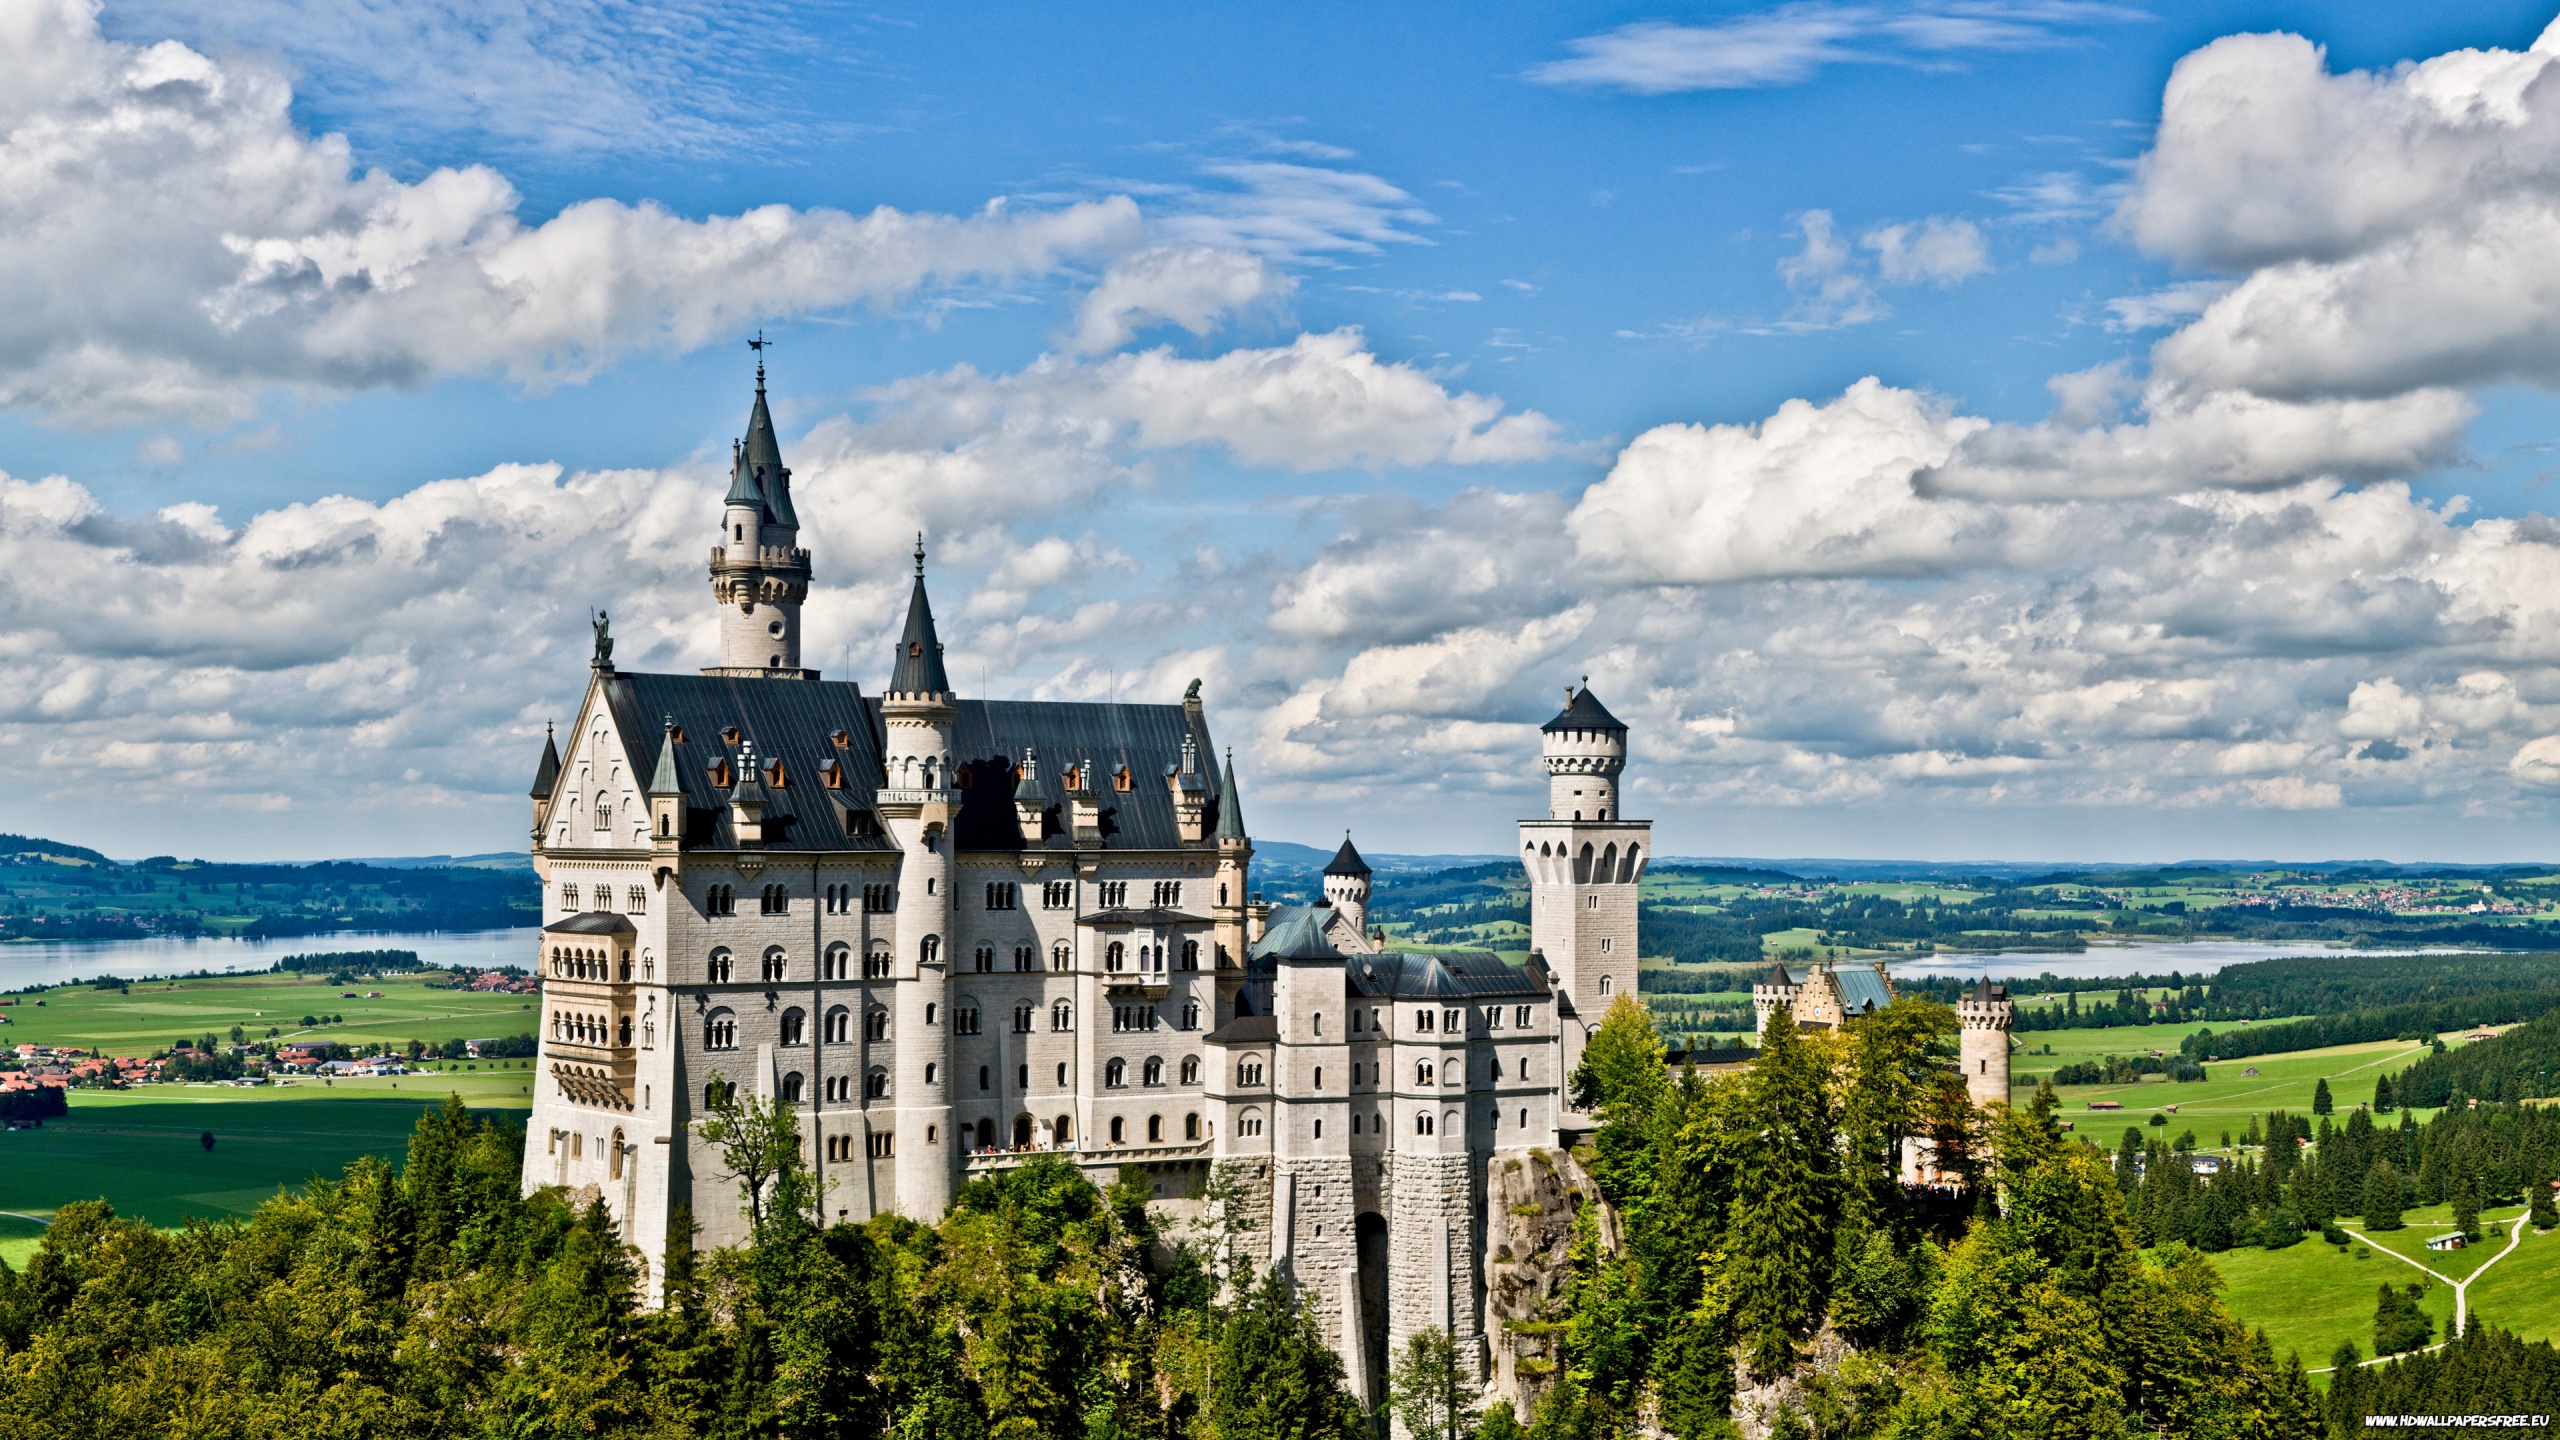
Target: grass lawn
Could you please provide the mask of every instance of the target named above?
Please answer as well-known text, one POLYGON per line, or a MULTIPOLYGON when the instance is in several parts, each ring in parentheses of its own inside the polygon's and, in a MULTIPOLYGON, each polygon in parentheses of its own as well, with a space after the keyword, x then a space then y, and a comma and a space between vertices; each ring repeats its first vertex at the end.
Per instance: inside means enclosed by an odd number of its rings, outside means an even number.
POLYGON ((2436 1322, 2439 1339, 2453 1312, 2453 1287, 2429 1282, 2417 1270, 2351 1243, 2343 1252, 2313 1236, 2280 1252, 2242 1247, 2208 1257, 2228 1283, 2223 1302, 2246 1327, 2265 1330, 2279 1362, 2289 1352, 2298 1353, 2307 1369, 2325 1367, 2340 1340, 2353 1340, 2362 1355, 2371 1356, 2378 1286, 2387 1283, 2397 1287, 2414 1280, 2432 1284, 2421 1303, 2436 1322))
MULTIPOLYGON (((2517 1249, 2469 1287, 2469 1304, 2474 1319, 2531 1338, 2560 1339, 2560 1231, 2537 1235, 2528 1226, 2517 1249)), ((2484 1247, 2485 1254, 2495 1254, 2495 1247, 2484 1247)))
POLYGON ((252 1039, 264 1038, 272 1027, 280 1040, 320 1039, 350 1045, 485 1038, 531 1033, 536 1025, 535 996, 487 994, 432 988, 419 976, 394 976, 335 987, 301 975, 268 974, 135 984, 125 992, 78 986, 19 996, 0 1029, 0 1046, 24 1043, 101 1049, 116 1055, 147 1054, 210 1031, 225 1039, 235 1023, 252 1039), (342 1014, 345 1023, 302 1027, 305 1015, 342 1014), (383 992, 379 999, 362 998, 370 989, 383 992))
MULTIPOLYGON (((2207 1082, 2172 1083, 2156 1075, 2131 1084, 2059 1086, 2063 1118, 2075 1122, 2078 1133, 2111 1150, 2125 1125, 2144 1127, 2150 1114, 2177 1105, 2165 1132, 2171 1137, 2193 1128, 2203 1148, 2216 1148, 2222 1131, 2243 1135, 2250 1117, 2278 1108, 2308 1115, 2318 1080, 2328 1079, 2339 1119, 2370 1098, 2375 1077, 2403 1069, 2426 1051, 2422 1044, 2384 1042, 2285 1052, 2210 1063, 2207 1082), (2090 1100, 2119 1100, 2122 1112, 2090 1112, 2090 1100)), ((2156 1048, 2173 1055, 2193 1024, 2038 1032, 2027 1037, 2012 1061, 2020 1101, 2059 1065, 2109 1055, 2140 1055, 2156 1048)), ((2450 1032, 2442 1038, 2450 1048, 2467 1042, 2450 1032)), ((2397 1126, 2397 1113, 2376 1118, 2379 1125, 2397 1126)))
MULTIPOLYGON (((283 1089, 242 1089, 225 1086, 156 1086, 125 1092, 72 1091, 70 1114, 34 1131, 0 1132, 0 1210, 40 1220, 68 1201, 105 1198, 120 1212, 172 1226, 188 1215, 246 1214, 282 1186, 340 1172, 347 1163, 367 1153, 397 1160, 421 1109, 457 1092, 476 1109, 529 1109, 530 1069, 490 1070, 483 1061, 480 1069, 401 1079, 308 1081, 283 1089), (204 1151, 198 1137, 207 1130, 217 1137, 214 1150, 204 1151)), ((17 1231, 0 1227, 0 1253, 16 1261, 17 1231)))
MULTIPOLYGON (((2449 1252, 2431 1252, 2425 1249, 2426 1241, 2449 1233, 2452 1228, 2450 1205, 2415 1207, 2403 1213, 2404 1229, 2372 1233, 2353 1220, 2341 1221, 2342 1226, 2363 1235, 2374 1244, 2456 1281, 2464 1281, 2498 1255, 2505 1244, 2504 1224, 2522 1213, 2522 1207, 2512 1206, 2483 1211, 2479 1220, 2484 1239, 2476 1245, 2449 1252)), ((2521 1247, 2500 1264, 2500 1271, 2526 1258, 2521 1247)))

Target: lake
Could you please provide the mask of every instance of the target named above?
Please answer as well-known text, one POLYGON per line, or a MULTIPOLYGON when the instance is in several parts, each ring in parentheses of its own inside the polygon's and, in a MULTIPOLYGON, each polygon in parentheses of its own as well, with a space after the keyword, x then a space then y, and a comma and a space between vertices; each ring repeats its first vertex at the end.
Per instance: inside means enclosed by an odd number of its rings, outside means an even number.
POLYGON ((428 965, 481 967, 511 965, 531 968, 537 953, 535 927, 474 932, 344 932, 280 939, 159 938, 133 941, 0 943, 0 991, 107 976, 129 978, 210 971, 214 973, 267 971, 286 955, 340 951, 390 949, 414 951, 428 965))
POLYGON ((1926 960, 1890 962, 1889 969, 1896 976, 1953 976, 1969 980, 1984 976, 1996 981, 2036 977, 2048 972, 2060 978, 2105 978, 2138 974, 2157 977, 2175 971, 2187 977, 2214 974, 2223 967, 2280 957, 2331 955, 2345 956, 2416 952, 2357 950, 2311 942, 2206 941, 2186 942, 2135 942, 2120 944, 2094 944, 2082 952, 1998 952, 1936 956, 1926 960))

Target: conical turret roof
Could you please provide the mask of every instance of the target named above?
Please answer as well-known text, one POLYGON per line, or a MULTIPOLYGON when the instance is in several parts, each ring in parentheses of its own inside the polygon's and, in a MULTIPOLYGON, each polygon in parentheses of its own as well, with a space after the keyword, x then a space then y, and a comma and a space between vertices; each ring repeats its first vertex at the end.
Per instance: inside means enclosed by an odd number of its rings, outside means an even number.
POLYGON ((751 478, 760 493, 767 523, 796 530, 798 521, 789 496, 789 470, 784 466, 766 399, 763 367, 759 364, 754 405, 740 457, 740 468, 751 478))
POLYGON ((950 694, 951 690, 925 586, 923 570, 924 552, 920 536, 915 554, 916 568, 905 627, 898 643, 894 667, 888 690, 894 693, 950 694))
POLYGON ((533 799, 548 799, 553 794, 562 766, 558 750, 549 725, 547 723, 545 746, 530 793, 533 799))
POLYGON ((1367 877, 1372 873, 1347 834, 1344 842, 1323 873, 1328 876, 1337 875, 1367 877))
POLYGON ((1240 799, 1231 750, 1227 753, 1218 800, 1219 816, 1213 838, 1217 840, 1246 840, 1247 836, 1241 816, 1240 799))
POLYGON ((1596 698, 1586 684, 1570 693, 1566 707, 1554 718, 1541 727, 1543 732, 1581 730, 1625 732, 1628 728, 1613 716, 1596 698))
POLYGON ((673 749, 675 728, 670 717, 665 723, 662 743, 648 791, 650 797, 671 796, 682 796, 683 790, 673 749))

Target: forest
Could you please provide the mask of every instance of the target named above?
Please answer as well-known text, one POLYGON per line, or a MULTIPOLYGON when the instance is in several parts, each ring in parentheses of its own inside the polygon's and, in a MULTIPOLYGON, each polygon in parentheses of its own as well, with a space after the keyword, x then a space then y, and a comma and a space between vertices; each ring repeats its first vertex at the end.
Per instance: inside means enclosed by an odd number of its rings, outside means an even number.
MULTIPOLYGON (((0 1430, 27 1440, 160 1433, 193 1436, 1031 1437, 1328 1440, 1371 1432, 1287 1277, 1253 1270, 1234 1231, 1163 1231, 1139 1176, 1099 1188, 1068 1164, 1046 1160, 969 1182, 944 1220, 824 1224, 791 1114, 745 1100, 706 1121, 754 1238, 738 1250, 697 1251, 686 1223, 663 1255, 623 1247, 604 1211, 550 1190, 518 1194, 521 1132, 453 1102, 422 1117, 400 1166, 366 1159, 237 1220, 162 1231, 88 1202, 64 1207, 22 1273, 0 1268, 0 1430), (641 1304, 651 1273, 666 1303, 641 1304)), ((1942 1005, 1914 1000, 1832 1035, 1772 1024, 1754 1066, 1715 1077, 1670 1069, 1643 1009, 1624 997, 1605 1016, 1572 1083, 1600 1126, 1573 1160, 1586 1177, 1564 1284, 1547 1313, 1494 1338, 1550 1357, 1527 1413, 1476 1407, 1445 1337, 1428 1333, 1396 1360, 1387 1405, 1420 1435, 1553 1440, 1765 1436, 1933 1439, 2353 1436, 2357 1406, 2560 1409, 2560 1362, 2483 1326, 2448 1348, 2361 1372, 2323 1402, 2297 1355, 2277 1356, 2224 1309, 2207 1250, 2298 1241, 2341 1213, 2385 1225, 2393 1205, 2509 1199, 2560 1164, 2560 1112, 2490 1104, 2384 1127, 2365 1110, 2317 1126, 2278 1112, 2249 1136, 2263 1156, 2210 1182, 2135 1131, 2112 1157, 2060 1131, 2049 1090, 2017 1109, 1974 1110, 1945 1060, 1955 1021, 1942 1005), (1934 1146, 1945 1184, 1906 1188, 1900 1151, 1915 1137, 1934 1146)))
POLYGON ((325 934, 340 930, 484 930, 539 923, 539 887, 529 866, 485 868, 466 866, 409 868, 341 862, 310 864, 226 864, 161 856, 124 864, 91 849, 33 837, 0 834, 0 940, 132 939, 147 936, 227 935, 277 937, 325 934))

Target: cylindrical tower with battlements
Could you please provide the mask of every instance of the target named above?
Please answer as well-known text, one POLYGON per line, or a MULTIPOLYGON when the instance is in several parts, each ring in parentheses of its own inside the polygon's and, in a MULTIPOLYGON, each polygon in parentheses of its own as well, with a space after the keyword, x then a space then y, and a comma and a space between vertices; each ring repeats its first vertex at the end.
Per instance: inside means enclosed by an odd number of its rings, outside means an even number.
POLYGON ((1627 758, 1627 729, 1591 698, 1587 687, 1569 692, 1566 710, 1542 729, 1543 761, 1550 775, 1550 820, 1609 821, 1618 818, 1618 783, 1627 758))
POLYGON ((2004 987, 1993 984, 1986 976, 1961 998, 1957 1007, 1961 1027, 1960 1044, 1961 1063, 1971 1102, 1977 1106, 2007 1102, 2010 1091, 2009 1033, 2014 1009, 2004 987))

